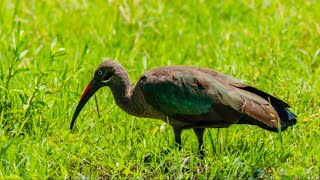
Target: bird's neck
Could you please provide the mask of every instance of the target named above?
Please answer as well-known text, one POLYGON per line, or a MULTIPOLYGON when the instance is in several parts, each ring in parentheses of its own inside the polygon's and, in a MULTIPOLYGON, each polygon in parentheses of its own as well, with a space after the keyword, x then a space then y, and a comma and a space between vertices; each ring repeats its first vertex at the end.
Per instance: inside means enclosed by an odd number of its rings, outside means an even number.
POLYGON ((138 103, 139 101, 134 94, 134 91, 131 83, 129 79, 128 74, 124 71, 119 73, 118 73, 116 78, 118 78, 117 83, 111 86, 110 87, 111 90, 113 94, 116 104, 123 110, 129 114, 136 116, 141 116, 141 113, 144 111, 142 106, 138 103))

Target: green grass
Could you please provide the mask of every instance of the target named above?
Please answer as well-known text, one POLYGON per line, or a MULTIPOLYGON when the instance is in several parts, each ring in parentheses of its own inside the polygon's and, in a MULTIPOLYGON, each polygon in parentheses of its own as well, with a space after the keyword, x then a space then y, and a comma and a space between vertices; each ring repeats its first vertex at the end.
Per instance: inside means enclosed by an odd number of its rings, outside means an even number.
POLYGON ((296 0, 278 1, 255 1, 247 0, 236 3, 232 1, 151 1, 137 0, 133 1, 39 0, 0 0, 0 165, 0 179, 61 178, 114 178, 125 177, 129 178, 162 179, 168 178, 225 179, 259 178, 268 179, 294 178, 299 179, 319 179, 320 169, 320 80, 320 4, 317 0, 301 1, 296 0), (208 67, 243 80, 286 101, 292 106, 291 110, 298 115, 299 120, 297 125, 280 134, 267 132, 257 127, 235 125, 227 129, 208 129, 205 134, 205 149, 206 157, 202 160, 196 155, 197 145, 196 137, 190 129, 182 134, 183 148, 181 152, 171 148, 174 142, 172 128, 158 120, 137 118, 126 114, 116 106, 109 89, 105 88, 96 93, 102 118, 98 118, 95 101, 91 100, 85 107, 79 117, 75 129, 71 134, 69 127, 73 113, 83 90, 92 77, 95 69, 104 57, 113 58, 120 62, 127 70, 133 83, 137 81, 140 75, 148 69, 166 65, 181 64, 208 67), (144 161, 147 154, 149 161, 144 161))

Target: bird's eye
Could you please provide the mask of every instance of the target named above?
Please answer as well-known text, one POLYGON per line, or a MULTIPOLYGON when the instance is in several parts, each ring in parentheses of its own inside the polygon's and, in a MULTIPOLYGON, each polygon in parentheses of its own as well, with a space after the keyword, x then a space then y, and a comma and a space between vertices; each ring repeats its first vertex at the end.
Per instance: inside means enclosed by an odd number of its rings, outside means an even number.
POLYGON ((101 76, 103 73, 100 69, 99 71, 98 69, 97 74, 101 76))

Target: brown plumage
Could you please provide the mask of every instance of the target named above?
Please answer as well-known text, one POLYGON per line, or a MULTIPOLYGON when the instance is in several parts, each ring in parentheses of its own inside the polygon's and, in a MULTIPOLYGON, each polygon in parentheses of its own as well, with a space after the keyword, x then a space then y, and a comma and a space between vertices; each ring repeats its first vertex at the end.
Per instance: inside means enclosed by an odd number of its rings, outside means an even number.
MULTIPOLYGON (((252 124, 273 132, 282 131, 296 123, 296 116, 288 110, 289 106, 288 104, 264 92, 214 70, 189 66, 172 66, 157 68, 146 72, 140 79, 135 87, 133 88, 126 72, 120 64, 111 60, 105 60, 98 68, 95 73, 94 77, 84 92, 73 117, 70 128, 72 128, 75 121, 80 111, 92 95, 100 88, 104 86, 109 86, 114 96, 117 105, 129 114, 140 117, 160 119, 170 124, 174 128, 176 144, 181 145, 181 134, 182 130, 192 128, 198 137, 199 145, 201 149, 203 135, 205 128, 221 128, 228 127, 233 124, 252 124)), ((203 156, 203 150, 199 151, 203 156)))

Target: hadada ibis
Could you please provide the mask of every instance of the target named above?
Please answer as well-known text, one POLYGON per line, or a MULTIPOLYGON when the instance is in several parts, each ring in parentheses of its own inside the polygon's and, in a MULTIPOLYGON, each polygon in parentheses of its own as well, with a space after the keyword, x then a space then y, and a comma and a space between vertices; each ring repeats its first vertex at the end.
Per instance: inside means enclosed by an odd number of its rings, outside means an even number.
POLYGON ((235 124, 244 124, 255 125, 266 130, 274 132, 284 131, 287 127, 292 126, 297 123, 296 116, 288 110, 289 106, 287 103, 252 86, 247 85, 233 78, 211 69, 189 66, 170 66, 157 68, 146 72, 139 80, 134 88, 131 84, 128 75, 122 65, 112 60, 106 60, 99 65, 95 73, 93 78, 86 88, 74 113, 70 128, 72 128, 79 113, 86 103, 95 92, 102 87, 108 86, 111 90, 117 105, 127 113, 138 117, 159 119, 169 124, 173 127, 175 136, 175 141, 181 149, 181 134, 182 130, 192 128, 197 136, 199 144, 200 155, 203 155, 202 147, 205 128, 225 128, 235 124))

